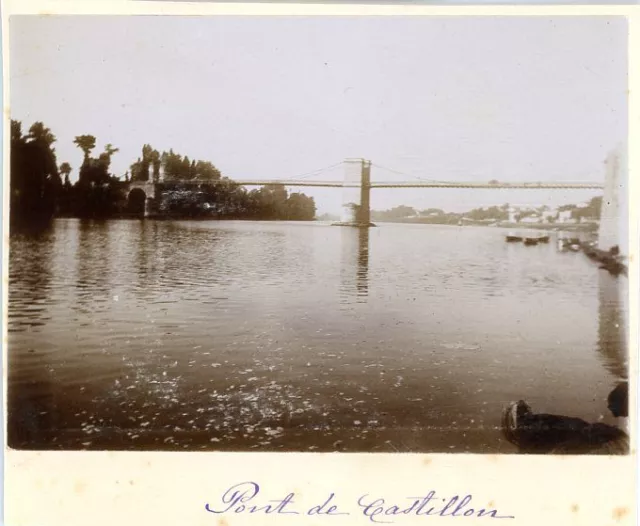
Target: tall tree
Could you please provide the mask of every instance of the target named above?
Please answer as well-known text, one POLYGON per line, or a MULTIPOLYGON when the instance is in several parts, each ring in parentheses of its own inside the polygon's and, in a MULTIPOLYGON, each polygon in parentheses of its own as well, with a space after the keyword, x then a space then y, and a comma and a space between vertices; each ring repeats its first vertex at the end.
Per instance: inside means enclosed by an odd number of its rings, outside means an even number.
POLYGON ((52 134, 50 129, 44 126, 43 122, 36 122, 30 127, 28 138, 34 141, 41 142, 46 145, 50 147, 56 140, 55 136, 52 134))
POLYGON ((69 176, 72 170, 71 166, 68 162, 64 162, 60 165, 59 170, 60 174, 64 175, 64 184, 66 185, 70 184, 69 176))
POLYGON ((80 136, 73 142, 85 152, 84 160, 79 173, 79 179, 74 189, 75 213, 82 217, 108 217, 116 213, 120 203, 123 199, 122 192, 116 177, 112 176, 109 171, 112 156, 119 150, 110 144, 106 145, 104 150, 97 158, 91 157, 90 153, 95 147, 95 136, 80 136))
POLYGON ((72 168, 68 162, 64 162, 60 164, 59 170, 60 174, 64 176, 64 180, 61 192, 58 200, 59 204, 59 213, 64 217, 73 215, 73 188, 70 181, 70 175, 72 168))
POLYGON ((316 206, 313 198, 301 193, 293 193, 287 198, 286 211, 286 219, 293 220, 304 220, 308 221, 314 219, 316 214, 316 206))
POLYGON ((95 148, 96 144, 96 140, 95 136, 91 135, 79 135, 81 136, 76 136, 73 142, 83 151, 85 161, 90 157, 91 151, 95 148))
POLYGON ((22 134, 22 125, 21 121, 11 120, 11 141, 14 142, 18 142, 22 140, 23 139, 22 134))
POLYGON ((17 121, 11 121, 10 164, 10 215, 11 227, 26 223, 39 223, 50 220, 55 215, 61 184, 56 160, 55 151, 52 146, 57 141, 50 129, 40 122, 34 123, 30 128, 27 136, 23 136, 21 123, 17 121))
POLYGON ((111 161, 112 156, 120 150, 114 147, 110 143, 105 146, 104 152, 99 156, 98 160, 101 164, 104 169, 107 173, 110 167, 111 161))
POLYGON ((159 180, 161 164, 161 155, 157 150, 153 149, 150 154, 150 160, 149 158, 150 165, 149 169, 151 174, 151 178, 154 182, 158 182, 159 180))

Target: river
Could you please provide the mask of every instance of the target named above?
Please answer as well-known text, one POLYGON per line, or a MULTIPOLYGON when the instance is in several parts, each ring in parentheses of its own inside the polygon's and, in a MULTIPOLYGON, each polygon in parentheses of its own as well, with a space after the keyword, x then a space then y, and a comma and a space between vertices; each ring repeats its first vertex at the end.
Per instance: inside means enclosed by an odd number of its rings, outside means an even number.
POLYGON ((553 243, 530 247, 504 241, 505 231, 497 228, 383 224, 369 230, 334 227, 320 223, 117 220, 100 222, 60 219, 44 232, 12 235, 10 242, 8 341, 9 446, 16 448, 53 449, 435 452, 511 453, 517 451, 500 433, 501 411, 507 402, 524 398, 534 409, 613 424, 606 403, 607 394, 626 373, 626 353, 621 330, 625 302, 618 301, 620 283, 580 253, 559 253, 553 243))

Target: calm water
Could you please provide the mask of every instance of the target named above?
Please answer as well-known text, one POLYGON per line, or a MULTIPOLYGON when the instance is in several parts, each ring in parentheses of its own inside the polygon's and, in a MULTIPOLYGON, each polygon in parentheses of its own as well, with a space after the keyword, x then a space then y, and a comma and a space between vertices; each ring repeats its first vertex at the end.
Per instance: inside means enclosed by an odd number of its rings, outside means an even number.
POLYGON ((9 346, 9 440, 12 447, 33 448, 360 451, 516 452, 499 433, 501 410, 509 400, 526 399, 535 410, 615 423, 606 406, 606 395, 626 373, 625 352, 620 337, 622 318, 616 287, 624 286, 581 254, 556 252, 554 243, 533 247, 504 243, 504 231, 494 228, 385 224, 368 231, 304 223, 110 221, 58 220, 46 233, 12 236, 10 247, 9 346))

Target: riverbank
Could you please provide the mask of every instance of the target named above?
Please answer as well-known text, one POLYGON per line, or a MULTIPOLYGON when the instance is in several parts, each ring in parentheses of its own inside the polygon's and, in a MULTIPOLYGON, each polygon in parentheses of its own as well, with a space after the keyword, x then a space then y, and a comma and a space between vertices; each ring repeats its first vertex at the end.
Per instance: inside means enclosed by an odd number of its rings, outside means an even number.
POLYGON ((506 222, 508 221, 498 222, 465 221, 460 224, 459 222, 443 221, 439 221, 426 217, 420 217, 416 218, 407 218, 392 220, 387 220, 383 222, 390 223, 423 224, 459 226, 477 226, 507 228, 525 230, 563 231, 564 232, 577 232, 596 233, 599 226, 597 223, 578 223, 574 224, 568 223, 528 223, 506 222))

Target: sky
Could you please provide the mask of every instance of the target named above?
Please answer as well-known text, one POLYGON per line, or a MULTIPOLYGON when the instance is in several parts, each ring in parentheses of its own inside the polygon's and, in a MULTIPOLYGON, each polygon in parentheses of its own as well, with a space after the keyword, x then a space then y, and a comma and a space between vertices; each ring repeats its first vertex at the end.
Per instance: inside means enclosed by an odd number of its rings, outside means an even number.
MULTIPOLYGON (((56 135, 57 162, 69 161, 75 179, 83 156, 72 140, 79 134, 95 134, 99 151, 109 142, 121 150, 113 157, 112 173, 122 176, 140 155, 143 144, 212 162, 231 179, 285 179, 340 163, 344 158, 363 157, 373 161, 372 181, 427 179, 459 181, 603 181, 605 155, 627 140, 627 26, 623 17, 367 17, 303 17, 17 16, 10 20, 11 114, 27 130, 33 121, 43 121, 56 135)), ((586 201, 598 191, 414 190, 373 190, 372 208, 385 209, 404 204, 420 209, 435 207, 456 212, 501 203, 554 205, 586 201)), ((339 213, 343 195, 336 189, 291 188, 314 196, 320 212, 339 213)), ((338 180, 343 176, 339 165, 316 178, 338 180)))

